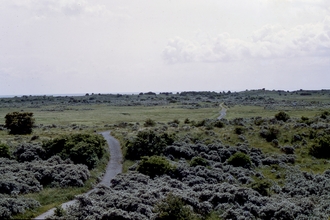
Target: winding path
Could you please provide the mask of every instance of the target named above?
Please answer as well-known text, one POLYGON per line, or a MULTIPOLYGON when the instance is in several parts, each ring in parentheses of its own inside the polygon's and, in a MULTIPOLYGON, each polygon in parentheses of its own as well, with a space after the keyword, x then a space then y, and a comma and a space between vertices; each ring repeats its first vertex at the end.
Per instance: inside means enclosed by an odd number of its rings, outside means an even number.
MULTIPOLYGON (((105 174, 104 175, 101 181, 97 186, 104 185, 109 187, 110 186, 110 182, 117 174, 122 172, 122 158, 123 160, 121 149, 119 142, 115 138, 110 135, 110 131, 105 131, 100 133, 104 138, 106 140, 109 147, 110 153, 110 159, 107 165, 105 174)), ((55 208, 54 208, 36 217, 35 219, 44 219, 48 216, 53 215, 54 213, 55 208)), ((76 200, 72 200, 62 204, 61 206, 63 209, 67 209, 67 207, 75 203, 76 200)), ((85 194, 88 195, 96 189, 94 188, 92 189, 85 194)))
POLYGON ((216 119, 221 119, 225 117, 226 115, 226 113, 227 109, 225 108, 223 103, 222 103, 218 106, 221 107, 220 116, 216 119))

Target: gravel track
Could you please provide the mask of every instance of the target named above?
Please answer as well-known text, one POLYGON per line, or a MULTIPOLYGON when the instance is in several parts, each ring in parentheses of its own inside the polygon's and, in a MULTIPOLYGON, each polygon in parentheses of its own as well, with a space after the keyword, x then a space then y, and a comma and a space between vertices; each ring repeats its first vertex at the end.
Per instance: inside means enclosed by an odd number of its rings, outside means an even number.
POLYGON ((220 116, 218 118, 219 120, 225 117, 226 116, 226 112, 227 110, 224 106, 222 102, 219 106, 220 108, 221 106, 220 116))
MULTIPOLYGON (((104 185, 108 187, 110 187, 110 182, 117 174, 122 172, 122 162, 123 158, 120 145, 118 141, 113 137, 110 135, 110 131, 106 131, 98 133, 101 134, 107 142, 110 152, 110 159, 107 165, 106 171, 101 181, 97 186, 104 185)), ((36 217, 35 219, 44 219, 48 216, 50 216, 54 214, 55 207, 46 212, 36 217)), ((61 206, 63 209, 67 209, 70 205, 74 204, 76 200, 72 200, 62 204, 61 206)), ((88 195, 96 189, 94 188, 87 192, 86 195, 88 195)))

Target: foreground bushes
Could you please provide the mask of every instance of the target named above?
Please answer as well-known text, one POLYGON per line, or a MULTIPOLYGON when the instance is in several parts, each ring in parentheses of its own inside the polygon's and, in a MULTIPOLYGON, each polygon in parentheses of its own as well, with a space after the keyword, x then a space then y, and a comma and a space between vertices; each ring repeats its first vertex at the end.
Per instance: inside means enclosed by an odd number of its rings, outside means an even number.
POLYGON ((87 167, 85 165, 77 164, 79 165, 72 164, 72 162, 68 160, 64 161, 58 156, 54 156, 46 161, 38 161, 19 163, 16 161, 4 158, 0 158, 0 193, 7 194, 21 194, 37 192, 41 191, 45 185, 54 186, 66 187, 70 186, 77 187, 83 186, 85 181, 89 178, 90 174, 87 167))
POLYGON ((164 133, 158 134, 151 130, 144 130, 146 131, 142 131, 138 132, 137 136, 130 140, 126 142, 126 144, 127 150, 125 158, 134 160, 139 159, 143 156, 161 155, 164 151, 165 147, 173 143, 174 141, 174 136, 167 133, 164 133))
POLYGON ((40 206, 39 202, 36 201, 32 199, 24 198, 11 197, 6 195, 0 194, 0 219, 9 219, 11 216, 19 213, 23 213, 28 209, 36 208, 36 207, 40 206))
POLYGON ((155 208, 155 212, 159 215, 155 218, 158 220, 175 220, 173 219, 182 220, 190 220, 194 218, 194 215, 191 209, 188 207, 186 205, 181 199, 181 198, 170 193, 167 196, 164 200, 157 204, 155 208))
POLYGON ((156 176, 159 176, 170 173, 176 168, 172 166, 166 158, 158 156, 152 156, 150 157, 142 157, 142 161, 140 161, 139 166, 138 164, 137 171, 138 171, 153 178, 156 176))
POLYGON ((68 159, 72 160, 76 164, 83 164, 87 165, 89 169, 94 168, 99 160, 103 155, 105 153, 104 148, 105 140, 101 136, 94 134, 75 134, 71 135, 66 135, 43 143, 43 147, 46 153, 46 157, 48 158, 54 155, 59 155, 63 160, 68 159))

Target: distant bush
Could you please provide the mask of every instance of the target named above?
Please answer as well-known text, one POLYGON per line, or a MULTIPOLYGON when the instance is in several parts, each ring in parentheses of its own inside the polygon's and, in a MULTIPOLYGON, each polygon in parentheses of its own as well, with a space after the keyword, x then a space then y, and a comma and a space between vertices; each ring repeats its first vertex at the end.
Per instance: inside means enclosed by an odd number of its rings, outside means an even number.
POLYGON ((330 113, 327 111, 323 111, 321 114, 320 118, 325 119, 330 115, 330 113))
POLYGON ((260 131, 260 136, 266 139, 268 143, 269 142, 270 142, 275 139, 278 139, 278 137, 280 133, 279 129, 275 128, 276 127, 272 127, 268 129, 266 129, 268 130, 264 129, 260 131))
POLYGON ((190 122, 189 118, 186 118, 184 121, 185 124, 189 124, 190 122))
POLYGON ((9 158, 11 157, 10 150, 9 146, 5 144, 1 143, 0 144, 0 157, 9 158))
POLYGON ((165 174, 169 174, 170 172, 174 170, 174 166, 172 166, 168 160, 164 157, 158 156, 153 156, 149 157, 142 157, 142 162, 141 160, 137 168, 138 173, 139 172, 142 173, 151 177, 160 176, 165 174))
POLYGON ((251 185, 251 188, 255 190, 261 194, 263 196, 268 196, 269 194, 269 189, 271 186, 270 182, 266 180, 260 180, 255 182, 254 181, 251 185))
POLYGON ((104 152, 104 148, 105 140, 101 136, 94 134, 74 134, 72 135, 67 135, 59 137, 49 141, 44 142, 42 147, 46 150, 46 155, 48 158, 54 155, 59 155, 63 159, 68 159, 72 160, 76 164, 83 164, 88 165, 89 169, 94 168, 99 160, 103 156, 104 152))
POLYGON ((245 130, 244 127, 235 127, 234 132, 239 135, 243 134, 245 130))
POLYGON ((202 166, 208 166, 209 164, 209 162, 205 159, 199 156, 195 157, 194 156, 190 162, 190 166, 194 167, 199 165, 202 166))
POLYGON ((317 143, 312 146, 309 150, 310 155, 311 155, 317 158, 322 158, 329 159, 330 157, 330 135, 324 135, 316 140, 317 143))
POLYGON ((170 192, 165 199, 156 205, 155 210, 158 214, 156 218, 158 220, 189 220, 194 219, 194 215, 191 209, 185 205, 185 204, 179 197, 175 196, 171 193, 170 192))
POLYGON ((29 112, 11 112, 13 113, 8 113, 5 117, 5 127, 10 130, 10 134, 28 134, 32 133, 32 129, 35 121, 33 117, 33 113, 29 112))
POLYGON ((149 118, 145 120, 144 126, 147 127, 151 127, 155 126, 156 122, 155 124, 155 121, 149 118))
POLYGON ((216 120, 213 125, 215 126, 213 127, 222 128, 226 125, 222 122, 223 121, 218 120, 216 120))
POLYGON ((250 167, 251 165, 251 161, 250 157, 246 154, 241 152, 237 152, 234 154, 227 160, 228 164, 232 165, 236 167, 250 167))
POLYGON ((146 131, 142 131, 138 132, 137 136, 130 140, 126 142, 127 151, 126 152, 126 156, 124 156, 128 159, 133 159, 131 160, 139 159, 143 156, 161 155, 163 152, 166 146, 171 145, 174 141, 174 136, 167 133, 158 134, 151 130, 144 130, 146 131))
POLYGON ((290 116, 286 113, 282 111, 278 113, 275 115, 275 117, 277 120, 286 122, 289 118, 290 120, 290 116))

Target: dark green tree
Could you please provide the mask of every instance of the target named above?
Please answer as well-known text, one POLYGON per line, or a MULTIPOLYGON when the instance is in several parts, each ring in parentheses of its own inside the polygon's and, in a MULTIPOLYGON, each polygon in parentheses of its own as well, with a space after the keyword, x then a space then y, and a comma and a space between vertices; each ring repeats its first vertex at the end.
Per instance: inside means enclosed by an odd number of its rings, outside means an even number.
POLYGON ((10 130, 10 134, 28 134, 32 133, 32 129, 35 121, 33 117, 33 113, 29 112, 11 112, 13 113, 8 113, 5 117, 5 127, 10 130))
POLYGON ((289 118, 290 120, 290 116, 286 113, 282 111, 281 111, 275 115, 275 117, 277 120, 286 122, 289 118))

